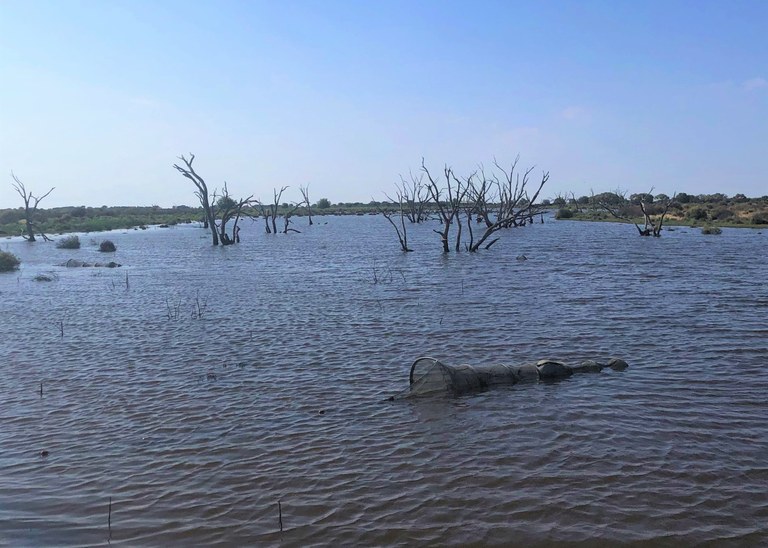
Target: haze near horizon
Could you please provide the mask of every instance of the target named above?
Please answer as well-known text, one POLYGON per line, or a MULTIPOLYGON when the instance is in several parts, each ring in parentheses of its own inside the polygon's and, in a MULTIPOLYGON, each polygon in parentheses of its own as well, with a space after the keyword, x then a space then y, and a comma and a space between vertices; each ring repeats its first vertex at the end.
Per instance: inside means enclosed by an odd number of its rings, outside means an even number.
POLYGON ((333 202, 382 200, 402 174, 418 171, 422 157, 437 171, 446 163, 466 175, 480 162, 510 164, 519 153, 521 166, 535 166, 552 174, 542 196, 571 191, 578 195, 622 189, 632 192, 741 193, 751 197, 768 194, 768 41, 763 37, 768 3, 759 1, 704 2, 338 2, 332 1, 270 2, 90 1, 70 2, 5 0, 0 6, 0 71, 6 83, 0 90, 0 209, 22 205, 11 185, 11 169, 36 195, 57 187, 40 207, 76 205, 196 205, 192 185, 171 168, 179 154, 195 153, 195 166, 213 189, 227 182, 231 193, 271 200, 273 187, 290 186, 285 201, 299 200, 298 185, 309 185, 313 202, 324 196, 333 202))

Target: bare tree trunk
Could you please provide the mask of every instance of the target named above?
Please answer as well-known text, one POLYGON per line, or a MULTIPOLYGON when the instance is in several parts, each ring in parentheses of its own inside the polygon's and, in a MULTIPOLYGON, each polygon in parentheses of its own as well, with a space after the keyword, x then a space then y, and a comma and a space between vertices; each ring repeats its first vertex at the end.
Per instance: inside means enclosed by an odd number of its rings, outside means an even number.
POLYGON ((298 229, 289 228, 290 222, 290 218, 300 206, 301 207, 302 203, 298 203, 300 204, 295 204, 294 208, 284 213, 284 225, 283 234, 287 234, 289 232, 293 232, 300 233, 298 229))
POLYGON ((238 223, 244 208, 252 203, 252 196, 238 200, 234 200, 229 194, 226 182, 225 182, 222 195, 216 201, 217 207, 220 213, 220 219, 218 227, 220 240, 223 245, 232 245, 240 242, 238 223), (231 237, 228 233, 226 227, 230 220, 234 221, 231 237))
POLYGON ((407 238, 407 229, 405 223, 406 214, 404 210, 403 201, 403 196, 398 191, 399 209, 401 228, 392 220, 392 213, 378 206, 377 207, 378 211, 382 213, 382 214, 395 229, 402 251, 406 252, 410 252, 413 250, 408 247, 407 238))
POLYGON ((513 163, 508 171, 503 168, 497 162, 493 162, 501 176, 492 172, 489 177, 481 166, 478 181, 474 174, 467 179, 467 184, 469 188, 469 196, 473 204, 472 208, 484 221, 486 226, 485 231, 479 239, 468 246, 469 252, 477 252, 485 243, 485 249, 490 248, 499 238, 495 238, 486 244, 491 235, 504 228, 524 226, 527 222, 531 222, 539 207, 536 203, 541 190, 549 177, 548 173, 543 173, 542 178, 532 196, 528 195, 527 189, 530 182, 530 175, 534 168, 530 168, 523 173, 522 179, 515 172, 519 160, 519 156, 513 163), (497 208, 491 204, 498 202, 497 208))
MULTIPOLYGON (((664 218, 666 215, 670 206, 676 195, 676 192, 672 198, 667 198, 660 216, 656 219, 652 218, 648 211, 647 206, 644 200, 640 199, 640 206, 645 218, 645 227, 647 235, 651 234, 655 237, 660 237, 663 225, 664 218)), ((646 194, 650 195, 653 190, 653 188, 646 194)))
POLYGON ((279 206, 279 202, 283 193, 288 187, 284 186, 278 192, 277 189, 273 189, 273 202, 271 206, 271 215, 272 233, 277 235, 276 221, 277 213, 279 206))
POLYGON ((219 245, 219 236, 216 225, 214 208, 211 203, 207 185, 203 179, 195 171, 192 165, 196 155, 190 153, 190 159, 188 160, 182 155, 178 158, 184 163, 184 167, 175 164, 172 166, 185 177, 192 181, 197 189, 195 193, 199 200, 204 212, 207 223, 207 227, 211 231, 212 237, 212 242, 214 246, 219 245))
POLYGON ((442 189, 432 176, 425 164, 423 157, 422 160, 422 170, 426 175, 429 181, 426 186, 428 192, 436 206, 444 227, 441 231, 435 230, 433 231, 440 235, 444 254, 450 252, 449 241, 449 234, 451 225, 457 215, 469 187, 456 177, 450 167, 444 166, 444 173, 446 188, 442 189), (443 201, 443 191, 445 189, 447 201, 443 201))
POLYGON ((308 190, 308 185, 305 187, 299 187, 301 193, 303 197, 303 202, 306 206, 309 222, 308 224, 311 226, 313 225, 311 208, 311 204, 309 199, 308 190))
MULTIPOLYGON (((31 191, 27 191, 23 182, 12 172, 10 173, 14 181, 12 186, 22 198, 24 202, 25 228, 27 234, 26 238, 28 242, 36 242, 35 233, 36 224, 35 217, 39 203, 53 191, 56 187, 52 187, 48 192, 36 198, 31 191)), ((42 232, 40 232, 41 237, 46 241, 51 240, 42 232)))

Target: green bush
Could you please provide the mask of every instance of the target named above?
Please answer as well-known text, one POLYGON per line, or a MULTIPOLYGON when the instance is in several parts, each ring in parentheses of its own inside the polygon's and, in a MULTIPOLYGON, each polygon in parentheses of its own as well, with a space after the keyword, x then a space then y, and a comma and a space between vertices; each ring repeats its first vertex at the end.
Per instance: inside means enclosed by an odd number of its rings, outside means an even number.
POLYGON ((563 208, 560 208, 556 213, 555 218, 558 219, 568 219, 573 218, 574 214, 572 210, 563 208))
POLYGON ((0 272, 7 272, 12 271, 17 269, 21 261, 13 254, 9 252, 0 251, 0 272))
POLYGON ((688 212, 688 217, 695 220, 708 220, 708 213, 706 208, 701 206, 696 206, 691 208, 688 212))
POLYGON ((714 210, 711 216, 712 220, 717 220, 721 221, 731 219, 735 216, 734 212, 727 208, 722 207, 714 210))
POLYGON ((102 252, 114 252, 116 251, 116 247, 114 243, 110 240, 105 240, 100 243, 99 247, 99 251, 102 252))
POLYGON ((751 217, 751 224, 768 224, 768 213, 764 212, 755 212, 751 217))
POLYGON ((56 242, 56 247, 63 249, 79 249, 81 245, 79 237, 76 235, 72 235, 64 238, 56 242))
POLYGON ((713 235, 717 235, 722 233, 722 231, 719 227, 713 226, 707 226, 709 227, 704 227, 701 229, 701 233, 704 234, 713 235))

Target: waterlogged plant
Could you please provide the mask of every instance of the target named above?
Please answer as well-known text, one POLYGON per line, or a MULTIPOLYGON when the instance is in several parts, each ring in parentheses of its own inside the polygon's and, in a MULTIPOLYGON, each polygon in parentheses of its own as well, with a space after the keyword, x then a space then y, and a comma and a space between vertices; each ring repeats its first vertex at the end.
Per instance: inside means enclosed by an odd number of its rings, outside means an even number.
POLYGON ((76 235, 72 235, 61 239, 56 242, 56 247, 62 249, 79 249, 81 245, 79 237, 76 235))
POLYGON ((722 233, 722 231, 719 227, 715 226, 709 226, 701 228, 701 233, 707 235, 718 235, 722 233))
MULTIPOLYGON (((188 305, 182 297, 178 297, 174 303, 167 296, 165 300, 166 308, 166 319, 173 321, 183 320, 182 307, 188 305)), ((191 319, 203 320, 207 308, 208 297, 201 297, 199 291, 198 291, 195 298, 191 304, 191 319)), ((127 286, 127 276, 126 278, 126 288, 127 286)))
POLYGON ((116 251, 116 247, 114 243, 110 240, 105 240, 100 243, 99 247, 99 251, 102 252, 114 252, 116 251))
POLYGON ((39 282, 51 282, 58 281, 58 274, 51 272, 49 273, 40 273, 34 276, 33 280, 39 282))
POLYGON ((0 251, 0 272, 8 272, 16 270, 20 264, 20 260, 13 254, 9 252, 5 251, 0 251))

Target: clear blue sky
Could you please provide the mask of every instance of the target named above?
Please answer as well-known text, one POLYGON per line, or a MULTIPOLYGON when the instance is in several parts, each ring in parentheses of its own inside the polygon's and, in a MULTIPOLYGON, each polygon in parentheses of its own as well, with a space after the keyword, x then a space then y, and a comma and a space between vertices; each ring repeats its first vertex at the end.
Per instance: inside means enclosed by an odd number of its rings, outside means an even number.
POLYGON ((1 0, 0 11, 0 208, 20 205, 11 185, 11 169, 36 193, 57 187, 42 205, 157 205, 194 204, 191 185, 170 167, 180 153, 195 152, 196 165, 212 187, 227 181, 231 192, 270 199, 272 187, 289 185, 288 200, 299 199, 298 185, 310 184, 310 198, 336 202, 380 200, 402 173, 418 169, 422 157, 438 170, 445 162, 466 174, 481 162, 520 160, 552 173, 545 196, 572 190, 578 195, 621 188, 632 192, 743 193, 751 196, 768 195, 768 1, 463 1, 272 1, 268 2, 1 0))

